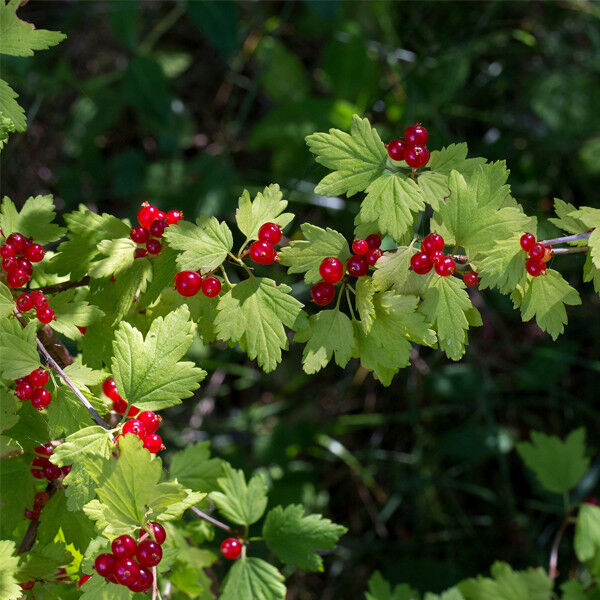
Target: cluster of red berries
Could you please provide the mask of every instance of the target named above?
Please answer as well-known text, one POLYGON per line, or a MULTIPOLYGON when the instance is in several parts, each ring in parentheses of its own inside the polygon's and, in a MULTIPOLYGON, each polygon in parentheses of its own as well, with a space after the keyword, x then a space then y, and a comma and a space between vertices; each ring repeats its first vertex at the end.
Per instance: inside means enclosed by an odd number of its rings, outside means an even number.
POLYGON ((546 268, 546 264, 551 258, 553 253, 550 246, 545 246, 537 241, 534 235, 530 233, 526 233, 521 236, 520 241, 521 248, 528 253, 529 257, 526 262, 526 269, 529 274, 535 277, 545 274, 546 268))
POLYGON ((455 261, 450 257, 445 255, 443 251, 445 244, 443 237, 435 233, 430 233, 422 240, 420 252, 412 256, 411 261, 411 267, 414 272, 418 274, 426 274, 434 267, 437 274, 444 277, 452 275, 456 269, 455 261))
POLYGON ((221 552, 224 557, 230 560, 234 560, 239 557, 242 551, 243 547, 243 543, 239 538, 230 537, 223 541, 220 547, 221 552))
POLYGON ((8 236, 5 242, 0 248, 1 267, 6 273, 6 280, 9 287, 14 289, 22 287, 30 281, 33 273, 33 268, 32 263, 36 263, 42 261, 45 254, 45 250, 40 244, 34 243, 32 238, 27 238, 20 233, 13 233, 8 236))
POLYGON ((171 210, 167 213, 164 212, 144 201, 137 215, 139 226, 132 227, 130 231, 130 238, 136 243, 146 247, 137 248, 135 252, 135 258, 141 258, 148 254, 157 255, 161 252, 162 245, 159 240, 163 235, 166 228, 170 225, 174 224, 183 219, 183 215, 181 211, 177 210, 171 210))
POLYGON ((148 535, 143 529, 140 530, 137 543, 131 535, 121 535, 113 540, 111 546, 112 553, 102 553, 95 559, 94 568, 98 574, 110 582, 128 587, 132 592, 144 592, 152 587, 154 580, 151 569, 159 564, 163 556, 162 545, 167 537, 163 526, 156 522, 149 522, 148 527, 152 535, 148 535))
POLYGON ((201 290, 204 295, 209 298, 213 298, 219 295, 222 287, 221 281, 216 276, 207 276, 203 277, 198 271, 183 271, 176 274, 174 279, 175 283, 175 288, 183 297, 190 297, 195 295, 201 290))
POLYGON ((138 408, 134 406, 129 407, 128 403, 124 400, 118 392, 113 377, 109 377, 104 380, 102 387, 103 393, 112 400, 113 410, 118 414, 130 417, 135 417, 140 412, 138 408))
POLYGON ((270 265, 279 260, 279 257, 274 247, 281 241, 282 235, 280 227, 275 223, 267 222, 260 227, 257 241, 253 242, 249 248, 249 257, 256 263, 264 265, 270 265))
POLYGON ((23 377, 15 380, 16 385, 15 394, 19 400, 24 401, 30 400, 33 407, 40 411, 45 408, 51 403, 51 394, 44 386, 49 382, 49 375, 48 371, 42 368, 38 368, 31 372, 27 377, 23 377))
POLYGON ((45 479, 49 481, 52 481, 64 476, 68 475, 71 470, 71 465, 59 467, 50 462, 48 458, 53 454, 53 446, 50 444, 45 444, 43 445, 37 446, 33 449, 39 456, 34 457, 30 471, 33 476, 37 479, 45 479))
POLYGON ((428 132, 421 124, 417 123, 418 124, 410 126, 405 130, 404 139, 394 139, 387 145, 387 149, 389 157, 397 162, 403 160, 412 168, 420 168, 425 166, 428 162, 430 158, 430 153, 426 146, 428 139, 428 132))
POLYGON ((48 307, 48 298, 39 290, 33 290, 35 291, 21 293, 16 300, 16 306, 20 313, 25 313, 34 308, 35 308, 37 319, 43 324, 47 324, 55 319, 55 314, 52 308, 48 307))

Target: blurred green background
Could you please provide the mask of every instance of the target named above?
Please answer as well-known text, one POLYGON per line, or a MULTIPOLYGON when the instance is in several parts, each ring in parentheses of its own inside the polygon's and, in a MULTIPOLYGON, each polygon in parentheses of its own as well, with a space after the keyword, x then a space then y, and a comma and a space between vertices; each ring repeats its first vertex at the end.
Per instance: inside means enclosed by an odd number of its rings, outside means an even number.
MULTIPOLYGON (((20 18, 69 35, 60 46, 29 59, 5 60, 2 74, 18 91, 29 118, 28 132, 12 138, 3 154, 1 190, 19 203, 31 194, 52 193, 62 211, 85 205, 132 219, 144 199, 164 208, 182 208, 188 220, 205 211, 230 220, 240 191, 279 182, 298 217, 287 232, 292 236, 302 221, 333 226, 350 237, 358 200, 322 199, 311 192, 324 171, 312 159, 302 139, 312 131, 348 127, 353 113, 366 114, 378 127, 385 141, 402 134, 406 126, 419 120, 429 129, 431 150, 455 141, 469 141, 470 154, 508 160, 514 195, 541 219, 543 235, 557 233, 547 222, 555 195, 578 205, 600 206, 600 5, 585 0, 555 2, 335 2, 313 0, 276 2, 48 2, 37 0, 20 9, 20 18)), ((266 376, 235 349, 193 347, 194 356, 210 374, 197 397, 167 412, 164 430, 170 450, 199 439, 210 439, 215 453, 248 470, 263 469, 272 483, 272 504, 301 501, 350 528, 339 550, 327 558, 325 574, 290 574, 289 600, 357 598, 375 567, 394 582, 405 581, 436 591, 463 577, 486 571, 495 558, 520 567, 547 563, 550 539, 558 523, 561 500, 538 489, 512 449, 533 428, 560 435, 584 425, 592 448, 598 448, 599 298, 581 279, 582 258, 560 258, 560 270, 582 293, 584 305, 571 311, 567 333, 554 343, 531 323, 523 324, 507 298, 473 292, 485 325, 473 332, 466 358, 451 364, 436 351, 423 350, 386 390, 352 363, 343 372, 333 366, 316 376, 303 375, 295 345, 277 372, 266 376)), ((593 492, 600 470, 598 458, 578 493, 581 498, 593 492)), ((561 556, 561 573, 568 575, 570 556, 561 556)))

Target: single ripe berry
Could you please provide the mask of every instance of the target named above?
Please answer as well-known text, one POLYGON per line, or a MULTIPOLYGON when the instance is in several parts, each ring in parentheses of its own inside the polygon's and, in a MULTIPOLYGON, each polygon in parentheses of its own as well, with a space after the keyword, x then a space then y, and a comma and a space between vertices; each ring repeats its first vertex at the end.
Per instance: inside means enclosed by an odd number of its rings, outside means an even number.
POLYGON ((146 539, 137 545, 137 552, 136 554, 139 564, 145 567, 154 567, 162 560, 162 548, 160 544, 150 539, 146 539))
POLYGON ((32 406, 38 410, 45 408, 50 404, 51 400, 51 393, 47 389, 43 388, 38 388, 33 391, 31 398, 31 402, 32 406))
POLYGON ((47 492, 43 491, 42 491, 35 493, 34 502, 34 507, 42 507, 46 505, 49 500, 49 496, 47 492))
POLYGON ((545 253, 545 248, 542 244, 538 243, 535 243, 529 252, 529 256, 532 258, 540 260, 544 257, 545 253))
POLYGON ((136 580, 140 571, 139 565, 131 558, 120 558, 115 561, 114 568, 114 578, 120 585, 128 586, 132 585, 136 580))
POLYGON ((33 272, 33 267, 30 261, 23 257, 16 257, 16 268, 23 270, 27 275, 29 280, 33 272))
POLYGON ((265 241, 257 240, 249 247, 249 255, 252 260, 258 264, 269 265, 276 261, 276 253, 272 245, 265 241))
POLYGON ((134 259, 141 258, 147 256, 148 252, 145 248, 136 248, 135 252, 134 253, 134 259))
POLYGON ((143 447, 149 450, 150 453, 155 454, 163 449, 163 445, 162 438, 157 434, 153 433, 143 437, 143 447))
POLYGON ((52 481, 61 477, 62 476, 62 472, 60 468, 52 463, 48 462, 43 468, 42 470, 46 479, 49 481, 52 481))
POLYGON ((372 248, 367 252, 366 257, 367 262, 370 266, 374 266, 378 260, 382 255, 383 254, 380 248, 372 248))
POLYGON ((52 455, 54 447, 50 444, 48 442, 48 444, 36 446, 33 450, 38 454, 47 457, 52 455))
POLYGON ((380 235, 378 234, 372 234, 367 237, 365 241, 366 241, 369 248, 373 249, 375 248, 379 248, 381 245, 382 240, 380 235))
POLYGON ((47 307, 38 308, 36 311, 36 316, 39 321, 44 324, 50 323, 55 317, 55 313, 51 308, 46 306, 47 307))
POLYGON ((161 419, 157 414, 151 411, 143 411, 138 414, 137 419, 139 421, 142 423, 147 434, 155 433, 159 426, 161 419))
POLYGON ((33 467, 30 471, 32 475, 33 476, 37 479, 44 479, 44 475, 42 470, 40 469, 34 469, 33 467))
POLYGON ((2 269, 6 272, 8 272, 16 268, 16 257, 10 256, 11 257, 2 258, 2 263, 1 261, 2 269))
POLYGON ((405 153, 405 160, 408 165, 413 168, 420 168, 425 166, 428 162, 430 158, 430 152, 426 147, 422 146, 413 146, 409 147, 405 153))
POLYGON ((413 271, 418 274, 425 274, 429 272, 433 267, 433 263, 429 255, 423 252, 418 253, 413 255, 410 260, 413 271))
POLYGON ((94 563, 94 568, 99 575, 103 577, 107 577, 114 573, 115 562, 115 558, 112 554, 104 553, 99 555, 96 559, 94 563))
POLYGON ((323 280, 328 283, 334 284, 340 281, 344 272, 344 268, 342 263, 337 257, 325 257, 321 263, 319 268, 319 272, 323 280))
POLYGON ((146 243, 149 239, 149 235, 148 230, 141 226, 133 226, 130 231, 130 237, 135 243, 142 244, 146 243))
POLYGON ((40 308, 48 306, 48 300, 46 296, 39 290, 33 290, 30 295, 32 301, 35 308, 40 308))
POLYGON ((330 303, 334 299, 335 295, 335 287, 330 283, 324 281, 320 281, 312 286, 311 291, 311 295, 312 299, 316 304, 320 306, 324 306, 330 303))
POLYGON ((146 249, 149 254, 154 255, 158 255, 162 249, 162 245, 158 240, 154 239, 151 239, 147 241, 146 245, 146 249))
POLYGON ((72 465, 67 465, 60 467, 62 476, 64 477, 68 475, 71 471, 72 467, 72 465))
POLYGON ((32 243, 25 248, 24 253, 24 257, 28 260, 33 263, 37 263, 42 261, 45 255, 45 251, 42 245, 36 243, 32 243))
POLYGON ((19 268, 11 268, 7 274, 7 285, 14 289, 22 287, 29 281, 29 277, 27 273, 23 270, 19 268))
POLYGON ((202 291, 205 296, 209 298, 215 297, 221 292, 222 285, 219 279, 213 276, 203 278, 202 285, 202 291))
POLYGON ((443 277, 449 276, 453 274, 456 269, 456 265, 454 260, 450 257, 446 257, 438 263, 436 263, 434 267, 437 274, 443 277))
POLYGON ((536 277, 545 273, 546 269, 546 263, 539 259, 533 258, 529 258, 526 262, 526 269, 529 274, 536 277))
POLYGON ((521 236, 520 241, 521 248, 526 252, 528 252, 532 249, 536 242, 536 239, 534 235, 530 233, 526 233, 521 236))
POLYGON ((33 308, 33 302, 30 295, 26 293, 22 293, 17 297, 16 304, 17 309, 21 312, 27 312, 33 308))
POLYGON ((34 587, 35 583, 35 581, 27 581, 29 582, 25 582, 19 583, 19 586, 24 590, 30 590, 34 587))
POLYGON ((35 508, 31 510, 25 508, 24 514, 25 518, 30 520, 34 520, 40 517, 40 512, 41 512, 39 508, 35 508))
POLYGON ((551 247, 546 245, 545 249, 545 253, 542 259, 545 263, 549 262, 553 255, 553 251, 551 247))
POLYGON ((591 505, 596 506, 600 505, 600 500, 599 502, 598 498, 592 496, 587 498, 586 498, 584 502, 591 505))
POLYGON ((45 456, 38 456, 34 457, 31 463, 33 467, 40 467, 42 468, 50 464, 51 464, 47 457, 45 456))
POLYGON ((445 258, 445 254, 440 250, 435 250, 429 255, 431 259, 434 264, 438 264, 442 262, 445 258))
POLYGON ((403 140, 393 139, 387 146, 387 151, 389 156, 392 160, 399 161, 403 160, 406 146, 403 140))
POLYGON ((477 273, 473 271, 472 271, 465 273, 463 277, 465 283, 468 287, 472 287, 476 286, 479 282, 477 273))
POLYGON ((166 221, 167 219, 167 215, 164 211, 158 210, 156 214, 155 220, 166 221))
POLYGON ((18 233, 11 233, 6 240, 6 243, 14 248, 16 255, 22 254, 27 244, 27 239, 22 234, 18 233))
POLYGON ((158 214, 160 211, 155 207, 146 203, 144 203, 139 211, 137 216, 139 224, 144 228, 148 229, 154 220, 158 218, 158 214))
POLYGON ((82 585, 83 585, 88 581, 90 580, 92 576, 90 575, 83 575, 79 580, 77 584, 77 588, 80 589, 82 585))
POLYGON ((37 368, 28 376, 28 380, 31 385, 35 387, 43 387, 48 383, 49 379, 49 372, 42 368, 37 368))
POLYGON ((162 237, 166 228, 168 224, 166 219, 161 220, 157 219, 152 222, 152 223, 149 229, 150 235, 156 238, 162 237))
POLYGON ((435 251, 443 251, 445 244, 443 237, 441 235, 434 233, 429 233, 423 240, 421 244, 421 251, 431 255, 435 251))
POLYGON ((368 264, 366 260, 363 256, 351 256, 346 263, 346 267, 349 274, 355 277, 364 276, 368 271, 368 264))
POLYGON ((193 296, 199 292, 202 286, 202 278, 200 274, 195 271, 181 271, 175 277, 175 288, 181 296, 189 297, 193 296))
POLYGON ((117 397, 121 398, 120 397, 117 390, 115 380, 111 377, 107 377, 104 381, 102 385, 102 389, 104 394, 108 397, 112 399, 117 397))
POLYGON ((3 258, 2 259, 16 256, 16 252, 14 247, 12 245, 8 244, 3 244, 0 248, 0 258, 3 258))
POLYGON ((230 560, 234 560, 238 558, 241 554, 243 545, 240 539, 233 538, 228 538, 223 541, 220 548, 222 553, 224 557, 230 560))
POLYGON ((140 567, 139 573, 134 583, 129 585, 128 587, 131 591, 136 592, 143 592, 147 590, 152 586, 153 582, 153 576, 151 571, 143 567, 140 567))
POLYGON ((274 246, 281 241, 282 235, 280 227, 276 224, 271 222, 267 222, 262 225, 259 230, 258 235, 258 240, 266 242, 274 246))
POLYGON ((140 412, 138 408, 136 406, 132 405, 128 408, 126 415, 127 417, 134 418, 140 412))
POLYGON ((119 414, 124 415, 127 410, 128 404, 124 399, 119 396, 119 398, 113 399, 112 405, 115 412, 119 414))
POLYGON ((122 431, 123 434, 132 433, 140 438, 144 436, 146 432, 144 426, 142 422, 136 419, 131 419, 124 424, 122 431))
POLYGON ((24 401, 30 399, 33 393, 34 389, 32 385, 28 382, 24 382, 17 385, 15 389, 15 394, 19 400, 24 401))
POLYGON ((355 239, 352 245, 352 250, 354 254, 359 255, 363 255, 368 252, 369 246, 366 240, 362 239, 355 239))
POLYGON ((79 330, 82 335, 86 335, 85 334, 87 330, 87 326, 76 326, 78 330, 79 330))
POLYGON ((405 144, 412 146, 426 146, 428 139, 428 133, 425 127, 423 127, 419 122, 415 125, 409 126, 405 131, 404 138, 405 144))
POLYGON ((135 539, 129 535, 121 535, 113 540, 111 544, 112 553, 117 558, 127 558, 132 557, 136 554, 137 546, 135 539))
MULTIPOLYGON (((153 533, 155 541, 159 544, 163 544, 166 538, 166 534, 165 530, 163 526, 156 522, 148 522, 147 525, 149 530, 153 533)), ((141 537, 145 532, 142 528, 138 537, 141 537)))
POLYGON ((178 221, 183 220, 184 217, 182 212, 178 210, 170 210, 167 214, 167 221, 168 225, 176 224, 178 221))

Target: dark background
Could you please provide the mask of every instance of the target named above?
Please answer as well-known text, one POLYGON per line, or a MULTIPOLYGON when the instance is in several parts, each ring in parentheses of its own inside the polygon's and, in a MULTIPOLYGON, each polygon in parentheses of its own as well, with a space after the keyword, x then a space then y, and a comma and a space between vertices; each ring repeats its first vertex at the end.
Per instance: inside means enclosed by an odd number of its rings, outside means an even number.
MULTIPOLYGON (((454 141, 469 141, 470 154, 508 160, 514 195, 543 222, 557 196, 578 205, 600 206, 600 6, 590 2, 304 2, 30 2, 19 11, 22 19, 69 35, 60 46, 31 58, 4 60, 3 75, 16 89, 29 117, 28 132, 13 137, 2 155, 2 191, 19 203, 32 194, 53 193, 61 211, 81 204, 131 219, 144 199, 164 209, 181 208, 190 220, 202 211, 230 220, 240 192, 278 181, 298 216, 288 231, 292 234, 303 220, 334 227, 351 237, 356 198, 325 208, 311 191, 324 172, 312 159, 302 138, 312 131, 348 127, 353 113, 367 114, 387 141, 419 119, 429 129, 431 150, 454 141)), ((326 559, 325 574, 289 573, 290 599, 357 598, 376 567, 391 579, 435 591, 488 568, 495 558, 510 561, 514 566, 547 565, 550 540, 560 520, 562 499, 541 492, 519 461, 513 446, 533 429, 561 435, 585 425, 592 450, 598 446, 599 298, 581 279, 582 257, 573 255, 555 264, 582 293, 583 306, 570 310, 567 332, 555 344, 532 323, 522 324, 509 299, 493 293, 473 293, 485 325, 473 331, 465 360, 452 364, 438 352, 426 350, 385 389, 352 362, 344 372, 333 366, 314 377, 301 373, 299 348, 294 346, 278 371, 266 377, 236 349, 193 347, 193 356, 210 373, 198 397, 168 411, 163 430, 170 450, 197 439, 211 439, 215 453, 248 470, 261 469, 272 481, 272 504, 302 502, 350 528, 339 549, 326 559)), ((599 461, 577 493, 580 498, 594 491, 599 461)), ((558 567, 567 576, 571 556, 565 553, 558 567)), ((546 236, 557 232, 549 223, 541 225, 546 236)))

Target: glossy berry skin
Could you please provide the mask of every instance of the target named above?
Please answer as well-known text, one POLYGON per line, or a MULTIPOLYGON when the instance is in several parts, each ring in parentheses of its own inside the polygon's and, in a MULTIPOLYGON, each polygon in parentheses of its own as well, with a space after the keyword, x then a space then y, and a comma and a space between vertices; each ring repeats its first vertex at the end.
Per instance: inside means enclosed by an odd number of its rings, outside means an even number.
POLYGON ((266 242, 274 246, 280 242, 282 237, 282 233, 280 227, 276 224, 271 222, 267 222, 262 225, 259 230, 258 235, 258 240, 266 242))
POLYGON ((137 544, 134 538, 129 535, 121 535, 113 540, 111 544, 112 553, 117 558, 129 558, 135 555, 137 548, 137 544))
POLYGON ((431 259, 434 264, 438 264, 442 262, 445 258, 445 254, 441 251, 440 250, 436 250, 429 255, 431 259))
POLYGON ((405 130, 404 139, 405 143, 410 146, 426 146, 428 139, 428 133, 425 127, 423 127, 419 122, 415 125, 410 126, 405 130))
POLYGON ((17 309, 21 312, 27 312, 33 308, 33 302, 30 295, 26 293, 21 293, 17 298, 16 303, 17 309))
POLYGON ((132 418, 136 417, 140 411, 139 410, 135 405, 130 405, 126 413, 126 416, 132 418))
POLYGON ((148 567, 154 567, 162 560, 162 548, 160 544, 150 539, 146 539, 138 544, 136 556, 141 566, 148 567))
POLYGON ((30 471, 33 477, 34 477, 37 479, 44 479, 44 475, 42 470, 40 469, 33 469, 33 467, 30 471))
POLYGON ((103 577, 107 577, 113 574, 115 565, 115 559, 113 555, 108 553, 103 553, 98 556, 95 560, 94 564, 94 568, 99 575, 103 577))
POLYGON ((146 435, 143 439, 143 447, 149 450, 150 453, 155 454, 163 449, 163 445, 162 438, 157 434, 154 433, 146 435))
POLYGON ((35 508, 31 510, 25 508, 24 514, 25 518, 30 520, 34 520, 40 517, 40 510, 39 508, 35 508))
POLYGON ((413 146, 409 147, 405 153, 405 160, 408 165, 413 168, 420 168, 425 166, 429 162, 430 156, 430 152, 426 147, 422 146, 413 146))
POLYGON ((366 239, 367 244, 370 249, 379 248, 381 245, 382 240, 380 235, 378 234, 370 234, 366 239))
POLYGON ((406 146, 403 140, 397 139, 393 139, 387 146, 387 151, 389 156, 392 160, 399 161, 403 160, 406 146))
POLYGON ((213 276, 203 278, 202 285, 202 291, 205 296, 209 298, 213 298, 219 295, 221 291, 222 285, 219 279, 213 276))
POLYGON ((1 261, 2 269, 6 272, 7 272, 16 268, 16 257, 10 257, 2 258, 2 263, 1 261))
POLYGON ((521 248, 526 252, 528 252, 532 249, 536 242, 536 239, 534 235, 530 233, 526 233, 521 236, 520 241, 521 248))
POLYGON ((33 290, 30 294, 31 299, 35 308, 42 308, 48 305, 48 300, 46 296, 42 292, 38 290, 33 290))
POLYGON ((367 254, 366 255, 366 259, 369 266, 374 266, 378 260, 382 255, 383 254, 380 248, 371 248, 367 254))
POLYGON ((238 558, 241 554, 243 545, 240 539, 234 538, 226 538, 222 543, 220 548, 222 555, 226 558, 230 560, 234 560, 238 558))
POLYGON ((132 433, 139 437, 143 437, 146 432, 144 425, 142 422, 136 419, 131 419, 124 424, 122 431, 123 434, 132 433))
POLYGON ((113 399, 112 405, 115 412, 119 414, 124 415, 127 410, 128 405, 127 402, 120 397, 116 399, 113 399))
POLYGON ((456 270, 456 265, 454 260, 450 257, 446 257, 438 263, 436 263, 434 267, 437 274, 443 277, 449 276, 453 274, 456 270))
POLYGON ((469 287, 475 287, 479 282, 478 278, 478 274, 475 272, 472 271, 465 273, 463 277, 465 284, 469 287))
POLYGON ((27 273, 23 270, 19 268, 11 268, 7 273, 7 284, 10 288, 14 289, 22 287, 29 281, 29 277, 27 273))
POLYGON ((140 566, 139 574, 134 583, 128 586, 131 591, 136 592, 143 592, 147 590, 152 586, 153 582, 153 576, 150 570, 140 566))
POLYGON ((249 255, 252 260, 258 264, 269 265, 276 261, 276 253, 272 245, 265 241, 257 240, 249 247, 249 255))
POLYGON ((50 457, 53 453, 53 446, 50 444, 44 444, 46 445, 42 445, 34 447, 34 452, 43 456, 50 457))
POLYGON ((33 272, 33 267, 30 261, 23 257, 17 257, 15 262, 16 268, 23 270, 28 276, 30 279, 33 272))
POLYGON ((344 272, 344 268, 342 262, 335 257, 325 257, 321 263, 319 268, 319 272, 324 282, 334 284, 340 281, 344 272))
POLYGON ((31 464, 35 467, 42 467, 42 468, 50 464, 51 464, 47 457, 45 456, 38 456, 34 457, 31 464))
POLYGON ((150 235, 156 238, 159 238, 163 236, 165 230, 168 225, 167 221, 163 219, 163 220, 156 219, 152 223, 149 229, 150 235))
POLYGON ((18 233, 11 233, 6 240, 6 243, 14 248, 16 255, 19 255, 23 253, 27 245, 27 239, 22 234, 18 233))
POLYGON ((38 410, 45 408, 50 404, 51 400, 51 394, 47 389, 43 388, 38 388, 33 391, 31 398, 31 402, 32 406, 38 410))
MULTIPOLYGON (((162 525, 156 522, 148 522, 148 527, 154 535, 154 538, 157 543, 162 545, 166 539, 166 534, 165 530, 162 525)), ((142 529, 140 532, 140 537, 146 532, 142 529)))
POLYGON ((134 254, 134 258, 136 259, 145 257, 148 253, 146 249, 144 248, 136 248, 134 254))
POLYGON ((137 218, 139 223, 143 228, 148 229, 152 223, 155 219, 159 218, 159 210, 155 207, 146 203, 145 203, 138 212, 137 218))
POLYGON ((42 507, 46 505, 49 500, 49 496, 47 492, 43 491, 42 492, 38 492, 35 494, 34 501, 34 507, 42 507))
POLYGON ((24 590, 30 590, 34 587, 35 583, 34 581, 29 581, 27 582, 19 583, 19 586, 24 590))
POLYGON ((77 584, 77 588, 80 589, 82 585, 83 585, 88 581, 90 580, 92 576, 90 575, 83 575, 79 580, 77 584))
POLYGON ((146 249, 149 254, 153 255, 157 255, 161 252, 162 246, 162 245, 158 240, 154 239, 150 239, 146 244, 146 249))
POLYGON ((61 467, 60 466, 62 476, 64 477, 70 473, 72 468, 72 465, 66 465, 61 467))
POLYGON ((435 251, 443 251, 445 244, 443 237, 441 235, 434 233, 429 233, 423 240, 421 244, 421 251, 431 255, 435 251))
POLYGON ((367 253, 369 249, 369 246, 366 240, 360 238, 353 241, 352 250, 354 254, 359 255, 363 255, 367 253))
POLYGON ((155 413, 151 411, 143 411, 138 414, 137 418, 143 425, 147 434, 155 433, 159 426, 161 420, 159 416, 155 413))
POLYGON ((37 368, 28 376, 28 380, 31 385, 35 387, 43 387, 48 383, 49 379, 49 372, 42 368, 37 368))
POLYGON ((320 306, 324 306, 330 303, 334 299, 335 295, 335 287, 330 283, 322 281, 313 285, 311 289, 311 297, 314 302, 320 306))
POLYGON ((130 237, 135 243, 142 244, 146 243, 149 239, 149 235, 148 230, 141 226, 136 226, 131 228, 130 233, 130 237))
POLYGON ((349 274, 355 277, 364 276, 368 271, 368 264, 366 260, 363 256, 351 256, 346 263, 346 268, 349 274))
POLYGON ((60 468, 52 463, 48 463, 48 464, 44 466, 42 470, 46 479, 50 481, 60 478, 62 476, 62 472, 60 468))
POLYGON ((132 585, 136 580, 140 571, 139 565, 131 558, 120 558, 115 561, 114 568, 114 572, 113 570, 115 580, 120 584, 126 586, 132 585))
POLYGON ((109 377, 104 380, 102 385, 102 389, 104 394, 111 399, 120 398, 113 377, 109 377))
POLYGON ((526 269, 529 274, 535 277, 539 276, 545 273, 546 269, 546 263, 539 259, 533 258, 529 258, 526 262, 526 269))
POLYGON ((37 263, 42 261, 45 255, 45 251, 42 245, 36 243, 32 243, 25 248, 24 253, 24 257, 28 260, 33 263, 37 263))
POLYGON ((170 210, 167 214, 167 221, 168 225, 176 224, 178 221, 183 220, 184 217, 182 212, 178 210, 170 210))
POLYGON ((16 256, 16 252, 13 246, 12 246, 8 244, 3 244, 5 245, 0 246, 0 258, 4 259, 5 258, 14 257, 16 256))
POLYGON ((418 274, 425 274, 429 272, 433 267, 433 263, 429 255, 423 252, 412 255, 410 262, 413 271, 418 274))
POLYGON ((33 393, 34 389, 32 385, 28 382, 24 382, 17 385, 15 389, 15 394, 19 400, 24 401, 30 399, 33 393))
POLYGON ((51 308, 46 306, 47 307, 38 308, 36 311, 36 316, 39 321, 44 324, 50 323, 55 317, 55 313, 51 308))
POLYGON ((195 271, 181 271, 175 277, 175 288, 179 294, 185 297, 189 297, 193 296, 199 292, 202 286, 202 278, 200 274, 195 271))
POLYGON ((544 257, 545 253, 545 248, 542 244, 538 243, 535 243, 529 252, 529 256, 537 260, 541 260, 544 257))

